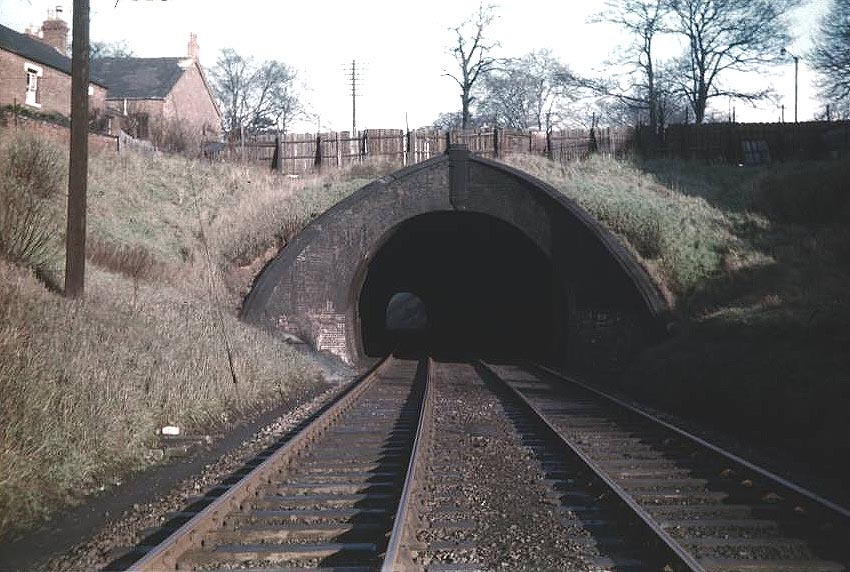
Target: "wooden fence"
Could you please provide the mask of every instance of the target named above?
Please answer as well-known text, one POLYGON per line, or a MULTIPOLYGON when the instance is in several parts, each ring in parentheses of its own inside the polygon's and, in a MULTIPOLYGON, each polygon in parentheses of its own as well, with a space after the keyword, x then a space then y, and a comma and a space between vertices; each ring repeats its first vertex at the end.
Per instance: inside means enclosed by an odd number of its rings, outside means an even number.
POLYGON ((723 123, 696 125, 680 124, 668 126, 655 137, 644 127, 637 127, 634 137, 635 149, 644 156, 660 156, 747 165, 768 163, 778 161, 839 158, 850 155, 850 121, 827 122, 826 121, 795 123, 723 123))
POLYGON ((470 151, 485 157, 498 158, 507 154, 524 153, 539 155, 561 162, 583 159, 594 153, 618 157, 634 153, 647 157, 668 157, 740 164, 758 164, 795 159, 818 159, 850 156, 850 121, 762 124, 721 123, 697 125, 680 124, 667 126, 661 133, 651 134, 647 127, 579 129, 545 132, 532 132, 503 129, 452 131, 383 129, 365 130, 353 136, 348 132, 330 132, 314 134, 259 135, 243 142, 221 144, 211 147, 211 155, 227 160, 261 162, 287 173, 304 173, 319 167, 341 167, 356 162, 375 159, 403 166, 411 165, 444 153, 448 144, 465 143, 470 151))
POLYGON ((246 141, 208 147, 210 155, 227 160, 260 162, 272 165, 286 173, 303 173, 317 167, 328 166, 340 167, 365 160, 375 159, 406 166, 414 164, 444 153, 449 144, 465 143, 471 152, 487 157, 496 158, 512 153, 532 153, 563 161, 582 159, 593 153, 622 156, 631 150, 632 129, 567 130, 548 133, 519 131, 502 129, 455 131, 376 129, 359 132, 355 138, 348 132, 333 132, 314 134, 258 135, 246 141))

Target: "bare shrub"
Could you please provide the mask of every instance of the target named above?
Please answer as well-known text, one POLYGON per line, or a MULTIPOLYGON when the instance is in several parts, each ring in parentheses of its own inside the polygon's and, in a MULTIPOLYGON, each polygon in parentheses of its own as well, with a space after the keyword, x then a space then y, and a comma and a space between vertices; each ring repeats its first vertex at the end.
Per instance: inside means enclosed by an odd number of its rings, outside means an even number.
POLYGON ((0 256, 19 264, 41 271, 54 262, 59 250, 58 240, 62 219, 58 200, 65 177, 64 158, 59 148, 53 144, 28 135, 16 135, 0 146, 0 256))
POLYGON ((0 155, 0 171, 5 179, 11 179, 18 185, 41 198, 50 198, 60 193, 62 189, 66 171, 65 164, 65 156, 57 146, 49 142, 30 135, 20 135, 13 138, 4 146, 0 155))
POLYGON ((135 280, 154 280, 158 278, 164 266, 149 249, 142 245, 134 245, 130 246, 97 239, 88 241, 86 256, 93 263, 111 271, 116 272, 135 280))
POLYGON ((200 144, 196 134, 182 122, 175 120, 165 121, 157 128, 153 130, 152 137, 153 141, 158 149, 172 153, 180 153, 189 156, 196 156, 200 155, 200 144))
POLYGON ((51 264, 58 257, 61 219, 56 207, 47 200, 34 194, 29 187, 22 185, 15 179, 1 179, 0 184, 0 256, 19 264, 38 270, 43 269, 51 264))

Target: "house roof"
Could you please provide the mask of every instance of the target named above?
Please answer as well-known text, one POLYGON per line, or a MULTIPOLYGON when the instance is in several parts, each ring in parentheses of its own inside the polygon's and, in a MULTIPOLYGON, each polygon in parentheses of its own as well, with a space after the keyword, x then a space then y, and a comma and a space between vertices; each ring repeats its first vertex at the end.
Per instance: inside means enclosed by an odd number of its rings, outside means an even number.
POLYGON ((187 58, 183 57, 149 58, 124 58, 106 57, 91 61, 91 71, 104 79, 108 88, 107 99, 161 99, 166 97, 185 71, 187 58))
MULTIPOLYGON (((23 58, 55 69, 70 75, 71 71, 71 59, 50 46, 37 39, 15 31, 0 24, 0 49, 16 54, 23 58)), ((89 82, 105 87, 107 85, 100 75, 90 69, 89 82)))

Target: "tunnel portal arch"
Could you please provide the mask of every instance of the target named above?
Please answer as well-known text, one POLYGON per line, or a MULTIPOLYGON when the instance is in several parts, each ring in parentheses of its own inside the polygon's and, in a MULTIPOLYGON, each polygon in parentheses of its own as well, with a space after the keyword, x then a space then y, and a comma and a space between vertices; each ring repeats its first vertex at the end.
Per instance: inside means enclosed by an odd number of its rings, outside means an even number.
MULTIPOLYGON (((506 256, 479 240, 477 253, 487 259, 480 267, 491 276, 507 278, 526 272, 537 286, 518 288, 509 304, 531 307, 537 317, 548 311, 551 318, 530 334, 541 348, 533 357, 557 362, 569 359, 583 343, 598 343, 584 326, 602 321, 598 317, 623 316, 643 340, 658 337, 666 325, 669 308, 653 282, 630 253, 599 222, 557 190, 531 176, 500 163, 471 155, 463 146, 452 146, 448 153, 381 178, 365 186, 321 215, 297 235, 261 272, 243 305, 242 318, 275 331, 295 334, 319 350, 335 354, 345 362, 359 364, 387 346, 380 325, 390 295, 404 290, 420 297, 429 311, 429 328, 440 322, 439 314, 459 309, 460 292, 468 283, 456 283, 457 292, 451 297, 452 282, 445 275, 439 284, 410 272, 391 272, 386 258, 398 261, 405 256, 427 256, 433 272, 445 261, 445 267, 464 270, 459 260, 467 260, 474 267, 473 256, 459 257, 455 251, 466 248, 464 241, 477 232, 497 236, 506 256)), ((507 327, 525 326, 519 318, 504 322, 507 327)), ((493 296, 511 296, 510 288, 500 288, 493 296)), ((477 311, 494 305, 477 305, 477 311)))

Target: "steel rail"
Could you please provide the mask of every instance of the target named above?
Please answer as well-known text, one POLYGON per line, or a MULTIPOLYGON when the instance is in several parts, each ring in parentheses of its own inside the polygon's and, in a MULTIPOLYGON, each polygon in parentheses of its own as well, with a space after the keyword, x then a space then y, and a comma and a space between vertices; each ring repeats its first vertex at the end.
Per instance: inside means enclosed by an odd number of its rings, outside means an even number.
POLYGON ((425 386, 420 407, 420 416, 403 488, 383 562, 380 572, 404 572, 413 568, 408 548, 413 532, 411 519, 417 494, 422 484, 422 469, 424 450, 427 449, 429 437, 433 426, 433 360, 429 357, 426 362, 427 369, 425 386))
POLYGON ((323 410, 314 420, 295 435, 279 449, 235 483, 224 493, 200 511, 127 569, 132 572, 177 569, 177 559, 187 551, 204 546, 203 535, 213 529, 219 527, 227 514, 237 508, 261 486, 270 482, 270 475, 288 465, 292 459, 319 436, 353 405, 361 394, 375 382, 378 374, 395 358, 389 357, 376 363, 323 410))
POLYGON ((808 499, 824 508, 832 511, 845 518, 850 518, 850 510, 763 468, 715 445, 691 433, 604 392, 576 379, 567 376, 548 367, 535 364, 531 364, 531 366, 595 394, 652 422, 662 426, 684 437, 765 478, 808 499))
POLYGON ((686 569, 692 572, 707 572, 705 568, 668 533, 660 527, 656 520, 641 506, 591 458, 586 454, 567 436, 557 427, 553 425, 545 415, 518 390, 504 380, 484 362, 477 362, 496 380, 504 387, 520 402, 525 405, 548 430, 559 438, 563 444, 589 468, 644 524, 651 531, 653 535, 664 543, 686 569))

